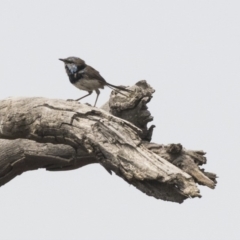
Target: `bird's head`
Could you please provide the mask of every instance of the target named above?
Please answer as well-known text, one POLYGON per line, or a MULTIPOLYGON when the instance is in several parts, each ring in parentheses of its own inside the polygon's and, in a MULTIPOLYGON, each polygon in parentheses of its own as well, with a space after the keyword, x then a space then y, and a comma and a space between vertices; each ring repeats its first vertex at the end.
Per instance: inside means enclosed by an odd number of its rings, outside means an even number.
POLYGON ((74 64, 78 66, 84 66, 86 65, 84 60, 81 59, 77 57, 70 57, 63 59, 59 59, 59 60, 64 62, 66 64, 74 64))

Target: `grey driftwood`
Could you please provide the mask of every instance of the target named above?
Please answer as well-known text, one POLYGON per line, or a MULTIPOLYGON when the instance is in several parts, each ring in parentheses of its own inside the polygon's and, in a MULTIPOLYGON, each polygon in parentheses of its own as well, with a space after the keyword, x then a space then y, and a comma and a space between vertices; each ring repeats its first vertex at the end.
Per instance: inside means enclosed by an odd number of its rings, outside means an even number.
POLYGON ((206 164, 206 159, 204 151, 193 151, 187 150, 180 144, 163 145, 151 142, 152 135, 154 126, 146 126, 153 118, 147 108, 147 104, 151 99, 155 90, 143 80, 130 88, 133 92, 121 94, 113 91, 108 102, 100 109, 86 104, 58 99, 34 98, 10 98, 0 101, 0 186, 5 184, 18 175, 26 171, 41 168, 51 171, 61 171, 75 169, 94 163, 101 164, 110 174, 113 172, 126 181, 148 195, 159 199, 181 203, 188 198, 201 197, 197 184, 208 186, 213 189, 216 184, 216 175, 200 168, 201 165, 206 164))

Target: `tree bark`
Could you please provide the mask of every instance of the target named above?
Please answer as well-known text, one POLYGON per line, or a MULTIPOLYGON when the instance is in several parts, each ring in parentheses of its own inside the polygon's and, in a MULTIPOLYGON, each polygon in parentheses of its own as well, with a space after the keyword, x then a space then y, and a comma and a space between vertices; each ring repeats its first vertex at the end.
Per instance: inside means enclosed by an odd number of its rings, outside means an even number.
POLYGON ((110 173, 114 172, 126 181, 148 195, 159 199, 181 203, 187 198, 201 197, 197 184, 205 185, 213 189, 216 184, 216 174, 205 172, 199 166, 207 162, 203 151, 188 151, 179 144, 171 144, 166 146, 150 142, 154 126, 148 128, 147 125, 153 118, 147 108, 147 103, 151 100, 154 90, 144 81, 140 81, 131 87, 132 93, 121 93, 113 91, 108 102, 100 109, 84 104, 73 101, 39 98, 10 98, 0 101, 0 186, 6 183, 18 175, 26 171, 41 168, 45 168, 50 171, 61 171, 79 168, 89 164, 96 163, 100 164, 110 173))

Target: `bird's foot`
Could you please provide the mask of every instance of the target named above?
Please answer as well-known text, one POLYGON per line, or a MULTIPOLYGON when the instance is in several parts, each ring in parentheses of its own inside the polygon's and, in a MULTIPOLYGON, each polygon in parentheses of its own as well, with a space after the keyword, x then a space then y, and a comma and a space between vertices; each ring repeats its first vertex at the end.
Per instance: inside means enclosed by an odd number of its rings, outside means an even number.
POLYGON ((91 107, 92 107, 92 105, 88 103, 84 103, 87 105, 91 107))

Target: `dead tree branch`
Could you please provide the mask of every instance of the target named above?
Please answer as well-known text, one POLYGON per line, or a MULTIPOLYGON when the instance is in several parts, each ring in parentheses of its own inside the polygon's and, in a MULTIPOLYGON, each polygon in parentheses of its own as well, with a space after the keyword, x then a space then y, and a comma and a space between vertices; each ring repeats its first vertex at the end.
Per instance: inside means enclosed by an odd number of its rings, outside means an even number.
POLYGON ((75 169, 93 163, 99 163, 110 173, 114 172, 126 181, 145 193, 155 198, 182 203, 186 198, 200 197, 196 182, 214 189, 216 182, 216 174, 205 172, 198 167, 206 162, 203 151, 188 151, 179 144, 173 144, 166 146, 150 143, 154 125, 148 129, 147 125, 153 118, 147 108, 147 104, 151 99, 154 91, 145 81, 141 81, 131 88, 134 91, 126 96, 112 92, 109 102, 104 105, 102 109, 95 108, 88 105, 70 101, 40 98, 11 98, 0 101, 0 185, 5 184, 16 176, 26 171, 41 168, 45 168, 51 171, 59 171, 75 169))

